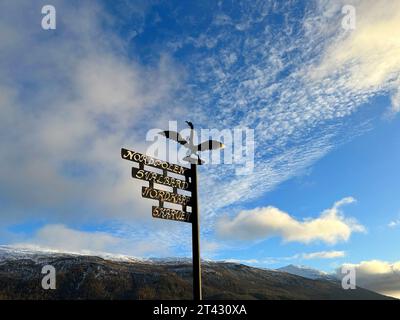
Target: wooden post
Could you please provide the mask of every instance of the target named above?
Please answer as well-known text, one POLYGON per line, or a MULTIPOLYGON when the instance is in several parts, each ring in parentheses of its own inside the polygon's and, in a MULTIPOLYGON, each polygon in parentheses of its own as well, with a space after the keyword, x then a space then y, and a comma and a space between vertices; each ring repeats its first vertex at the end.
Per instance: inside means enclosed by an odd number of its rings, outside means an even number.
POLYGON ((192 252, 193 274, 193 300, 202 300, 201 279, 201 272, 200 249, 199 218, 198 198, 197 183, 197 164, 191 164, 191 171, 192 196, 191 194, 192 200, 192 252))

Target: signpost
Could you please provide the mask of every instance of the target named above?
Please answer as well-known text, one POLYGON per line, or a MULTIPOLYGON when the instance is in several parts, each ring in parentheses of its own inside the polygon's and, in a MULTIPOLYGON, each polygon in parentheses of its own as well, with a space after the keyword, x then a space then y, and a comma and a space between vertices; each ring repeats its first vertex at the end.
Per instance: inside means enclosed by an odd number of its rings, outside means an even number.
POLYGON ((192 220, 192 252, 193 274, 193 292, 194 300, 202 300, 201 279, 201 270, 200 253, 199 217, 198 199, 197 184, 198 186, 197 177, 197 164, 191 164, 191 168, 192 200, 192 211, 194 214, 192 220))
MULTIPOLYGON (((159 201, 158 206, 152 206, 152 217, 157 218, 192 223, 192 249, 193 271, 193 294, 194 300, 202 300, 201 283, 201 273, 199 235, 199 216, 197 186, 197 164, 192 162, 189 168, 157 159, 122 147, 121 152, 121 158, 134 162, 140 167, 132 167, 132 177, 141 180, 149 182, 149 186, 142 187, 142 197, 149 199, 159 201), (172 192, 155 188, 154 184, 166 186, 172 188, 172 192), (163 207, 165 202, 181 206, 181 210, 167 207, 163 207), (178 193, 178 189, 187 191, 191 193, 191 197, 178 193), (146 170, 145 166, 162 170, 162 174, 150 170, 146 170), (181 176, 181 178, 172 177, 170 173, 181 176), (191 211, 187 212, 187 207, 191 207, 191 211)), ((203 164, 200 160, 199 164, 203 164)))

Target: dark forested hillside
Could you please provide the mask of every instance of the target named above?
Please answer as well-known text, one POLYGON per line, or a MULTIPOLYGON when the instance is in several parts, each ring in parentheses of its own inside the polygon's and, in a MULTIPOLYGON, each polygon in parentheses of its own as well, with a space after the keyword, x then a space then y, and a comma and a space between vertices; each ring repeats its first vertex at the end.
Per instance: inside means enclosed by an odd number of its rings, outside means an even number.
MULTIPOLYGON (((92 256, 85 256, 62 254, 42 255, 3 257, 0 261, 0 299, 192 299, 191 265, 184 261, 114 261, 92 256), (41 285, 43 274, 41 274, 42 266, 50 264, 56 268, 56 290, 44 290, 41 285)), ((238 264, 221 262, 204 262, 203 267, 203 294, 205 299, 387 299, 389 298, 361 288, 354 290, 343 290, 338 281, 320 280, 313 280, 279 271, 260 269, 238 264)))

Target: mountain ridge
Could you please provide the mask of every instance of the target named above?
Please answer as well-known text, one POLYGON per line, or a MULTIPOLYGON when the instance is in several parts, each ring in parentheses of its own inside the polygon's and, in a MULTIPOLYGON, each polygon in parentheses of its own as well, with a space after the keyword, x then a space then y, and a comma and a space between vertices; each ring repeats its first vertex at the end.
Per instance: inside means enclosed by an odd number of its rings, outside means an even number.
POLYGON ((306 278, 315 280, 316 279, 322 279, 326 280, 335 281, 339 280, 335 274, 331 273, 327 273, 307 266, 302 265, 298 265, 290 264, 289 265, 276 269, 277 270, 306 278))
MULTIPOLYGON (((94 299, 192 299, 192 269, 189 259, 168 260, 110 260, 103 257, 56 252, 43 252, 31 250, 15 249, 8 247, 0 246, 0 299, 53 299, 57 300, 94 299), (40 270, 47 264, 53 265, 57 272, 57 290, 44 290, 41 286, 43 275, 40 270)), ((237 263, 205 261, 202 266, 203 286, 204 299, 378 299, 392 299, 360 287, 354 290, 343 290, 338 281, 329 281, 322 279, 309 279, 282 271, 256 268, 237 263)))

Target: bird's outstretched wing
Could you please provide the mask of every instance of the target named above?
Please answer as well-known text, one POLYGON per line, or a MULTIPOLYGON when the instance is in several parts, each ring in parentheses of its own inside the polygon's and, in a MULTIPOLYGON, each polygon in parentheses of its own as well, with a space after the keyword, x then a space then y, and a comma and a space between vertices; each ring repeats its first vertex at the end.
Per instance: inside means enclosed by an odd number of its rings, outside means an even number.
POLYGON ((218 141, 214 140, 208 140, 196 146, 197 150, 198 151, 213 150, 221 148, 224 148, 225 146, 224 144, 218 141))
POLYGON ((170 131, 166 130, 168 131, 163 131, 159 132, 159 134, 165 136, 165 137, 173 140, 178 142, 178 143, 182 145, 185 145, 189 142, 183 138, 178 132, 172 131, 170 131))
POLYGON ((192 164, 201 165, 202 165, 206 162, 205 161, 199 158, 193 158, 189 156, 187 156, 183 158, 183 160, 188 162, 192 164))

